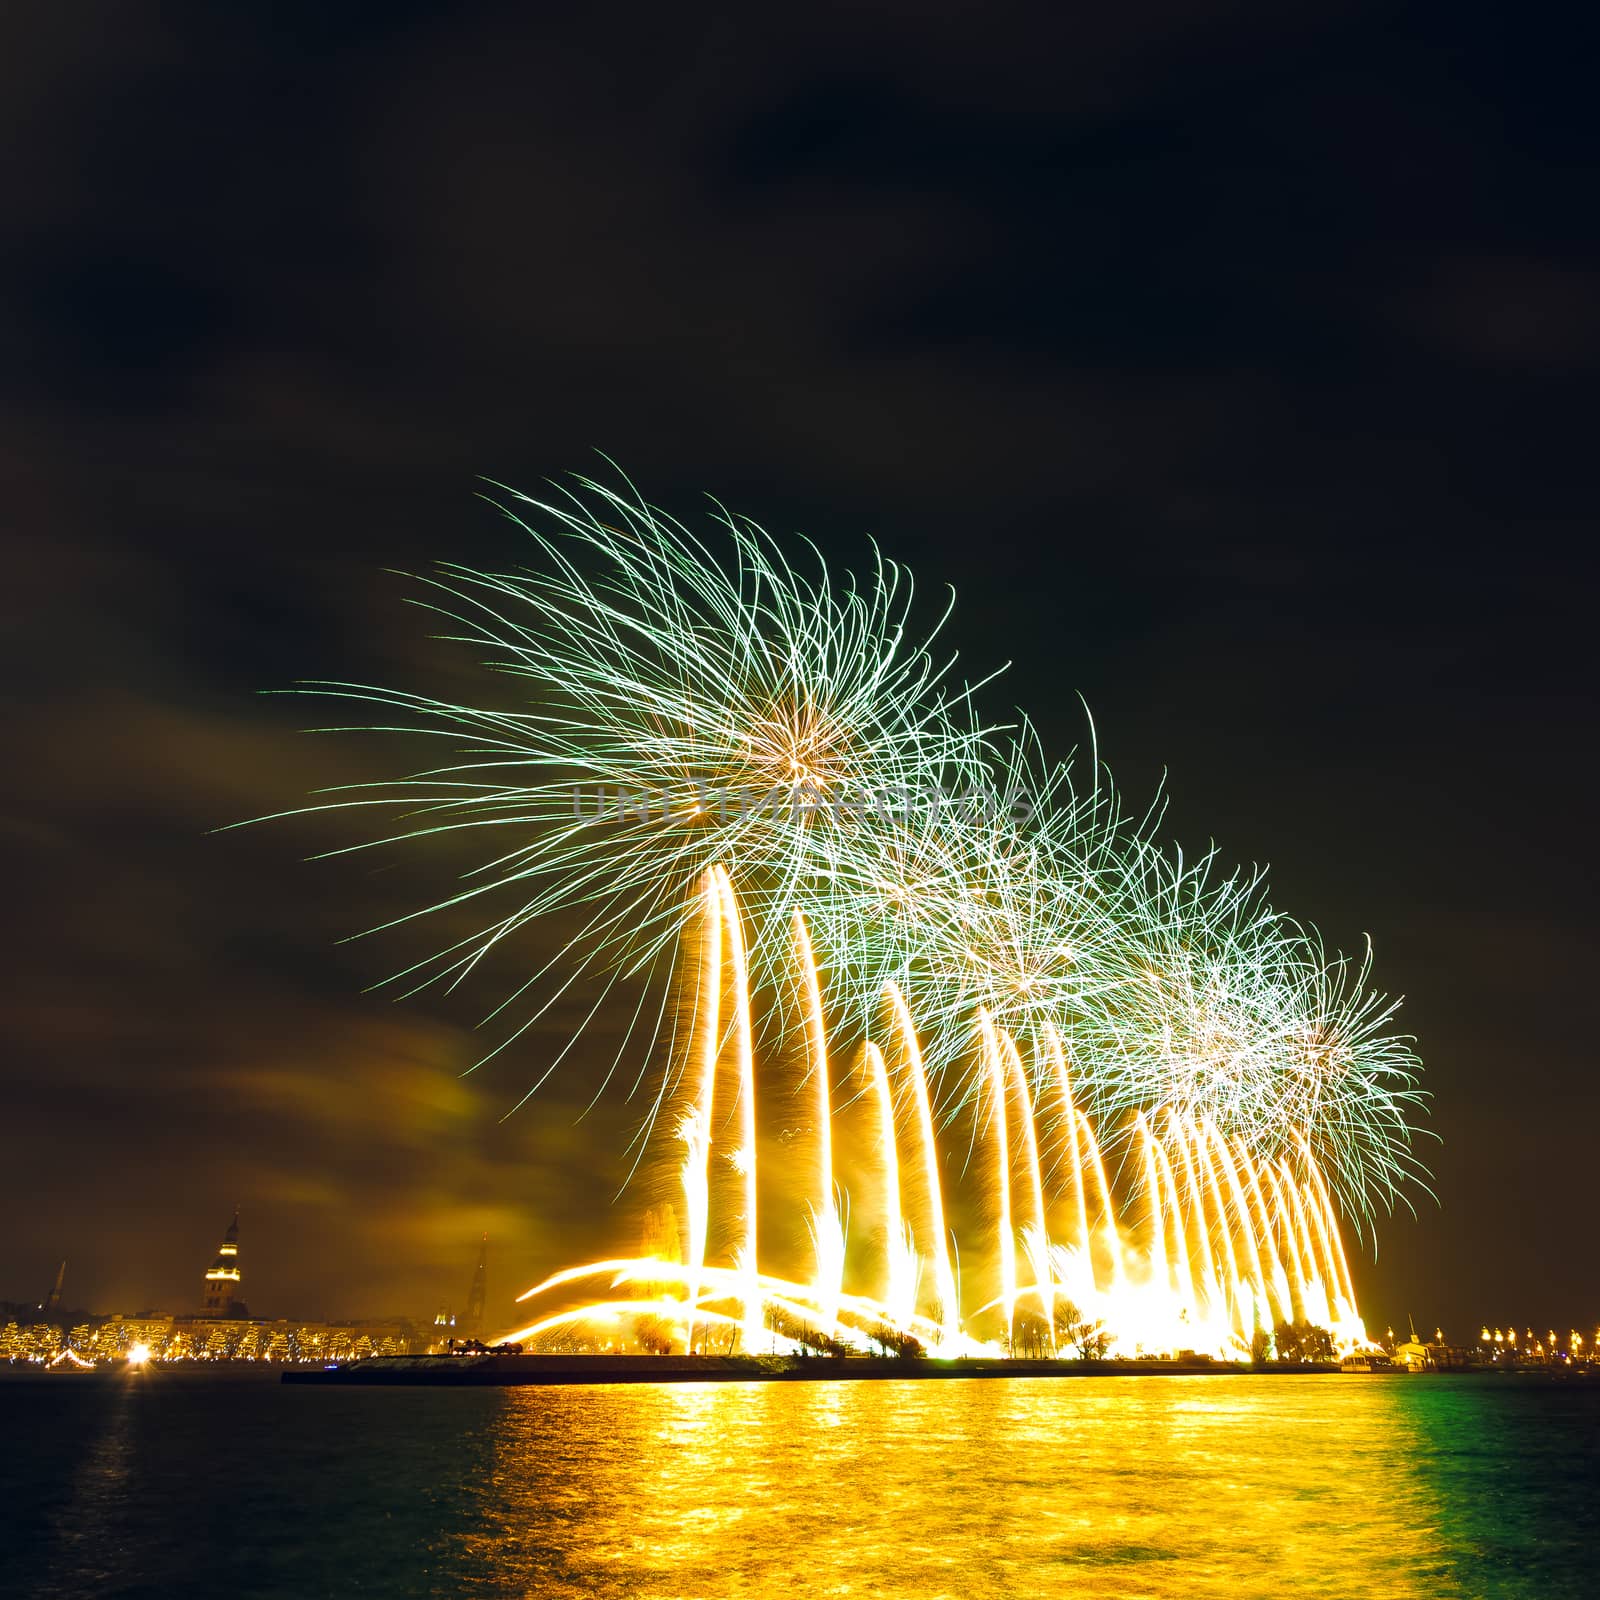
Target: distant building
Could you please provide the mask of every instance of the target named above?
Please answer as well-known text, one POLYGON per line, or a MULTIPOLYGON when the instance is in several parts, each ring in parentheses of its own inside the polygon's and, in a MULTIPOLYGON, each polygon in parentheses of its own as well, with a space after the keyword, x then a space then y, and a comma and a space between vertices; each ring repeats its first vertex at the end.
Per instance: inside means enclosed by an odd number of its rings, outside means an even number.
MULTIPOLYGON (((410 1355, 447 1347, 456 1330, 454 1317, 442 1310, 433 1328, 402 1316, 332 1322, 253 1318, 239 1297, 242 1286, 238 1208, 204 1277, 203 1308, 180 1314, 150 1310, 135 1315, 85 1316, 58 1311, 53 1321, 40 1317, 47 1304, 58 1309, 65 1266, 60 1267, 48 1302, 0 1302, 0 1367, 22 1363, 58 1367, 124 1362, 142 1346, 141 1362, 250 1361, 280 1364, 325 1364, 376 1355, 410 1355)), ((469 1309, 481 1325, 486 1304, 486 1235, 472 1283, 469 1309)))
MULTIPOLYGON (((37 1319, 45 1304, 0 1302, 0 1365, 23 1363, 63 1366, 126 1362, 131 1352, 143 1347, 144 1358, 157 1364, 184 1361, 254 1361, 284 1364, 323 1364, 368 1356, 420 1354, 430 1348, 429 1329, 404 1317, 329 1322, 253 1319, 239 1296, 242 1285, 237 1207, 212 1264, 204 1275, 203 1309, 192 1313, 145 1311, 135 1315, 90 1316, 69 1325, 66 1313, 52 1321, 37 1319)), ((486 1243, 473 1284, 473 1302, 481 1319, 484 1301, 486 1243)), ((61 1265, 48 1304, 58 1305, 66 1264, 61 1265)), ((454 1332, 454 1320, 441 1313, 454 1332)))
POLYGON ((1435 1364, 1427 1346, 1418 1338, 1413 1323, 1410 1327, 1410 1337, 1408 1341, 1397 1343, 1392 1350, 1392 1358, 1397 1365, 1412 1373, 1426 1371, 1435 1364))
POLYGON ((1396 1345, 1392 1358, 1396 1365, 1413 1372, 1425 1371, 1434 1366, 1434 1359, 1428 1346, 1414 1339, 1396 1345))
POLYGON ((243 1318, 249 1314, 240 1297, 242 1275, 239 1257, 239 1217, 237 1207, 215 1259, 205 1275, 202 1315, 211 1318, 243 1318))

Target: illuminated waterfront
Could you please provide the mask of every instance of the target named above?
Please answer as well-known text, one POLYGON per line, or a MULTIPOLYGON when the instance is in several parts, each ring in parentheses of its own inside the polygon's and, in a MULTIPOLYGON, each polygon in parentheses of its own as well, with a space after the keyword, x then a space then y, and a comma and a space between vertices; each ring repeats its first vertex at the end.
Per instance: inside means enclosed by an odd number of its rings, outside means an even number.
POLYGON ((1161 1378, 1042 1383, 692 1386, 547 1391, 298 1391, 269 1384, 156 1374, 127 1381, 37 1379, 4 1388, 10 1423, 37 1442, 26 1464, 8 1454, 0 1472, 13 1590, 62 1597, 122 1591, 284 1596, 364 1590, 397 1595, 773 1596, 786 1594, 1195 1596, 1586 1597, 1600 1483, 1600 1386, 1500 1378, 1161 1378), (214 1443, 225 1416, 228 1470, 218 1471, 214 1443))

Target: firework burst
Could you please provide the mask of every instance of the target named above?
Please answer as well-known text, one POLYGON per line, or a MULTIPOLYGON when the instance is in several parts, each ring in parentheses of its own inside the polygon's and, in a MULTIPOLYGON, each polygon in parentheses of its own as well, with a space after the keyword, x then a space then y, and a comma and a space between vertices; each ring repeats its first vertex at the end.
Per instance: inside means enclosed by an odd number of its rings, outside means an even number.
MULTIPOLYGON (((309 809, 363 808, 395 819, 360 850, 448 834, 477 848, 479 861, 455 891, 400 921, 483 910, 470 932, 396 975, 408 987, 457 983, 540 917, 578 913, 573 939, 499 1006, 508 1045, 574 984, 593 994, 593 1017, 618 977, 644 977, 659 996, 694 914, 696 885, 713 869, 735 886, 748 921, 751 981, 779 981, 789 968, 796 915, 810 926, 831 1012, 865 1037, 891 983, 920 1021, 930 1069, 947 1109, 981 1092, 977 1018, 1046 1054, 1047 1038, 1065 1051, 1079 1104, 1104 1128, 1133 1137, 1137 1112, 1159 1105, 1273 1160, 1308 1142, 1346 1210, 1364 1218, 1419 1173, 1410 1127, 1422 1102, 1410 1043, 1389 1031, 1396 1004, 1369 990, 1370 964, 1327 957, 1315 935, 1271 910, 1259 874, 1223 874, 1212 854, 1193 862, 1156 844, 1161 807, 1128 816, 1091 749, 1085 774, 1045 758, 1030 727, 986 728, 934 643, 948 612, 919 632, 908 573, 874 553, 866 582, 832 572, 811 546, 798 567, 760 527, 715 508, 710 541, 626 493, 581 478, 567 497, 540 502, 507 491, 502 508, 532 544, 531 565, 496 574, 448 564, 424 580, 423 603, 511 689, 509 709, 354 683, 307 683, 302 691, 384 708, 378 727, 445 741, 447 760, 394 780, 343 788, 309 809)), ((673 1026, 663 998, 653 1036, 673 1026)))

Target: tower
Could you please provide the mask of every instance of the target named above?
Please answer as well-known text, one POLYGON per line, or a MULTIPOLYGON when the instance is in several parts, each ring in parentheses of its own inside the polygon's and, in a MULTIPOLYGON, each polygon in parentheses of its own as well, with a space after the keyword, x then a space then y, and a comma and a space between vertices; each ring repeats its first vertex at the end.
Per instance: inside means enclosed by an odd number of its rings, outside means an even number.
POLYGON ((482 1331, 486 1300, 486 1266, 487 1234, 484 1234, 469 1293, 464 1321, 464 1330, 468 1337, 477 1337, 482 1331))
POLYGON ((52 1289, 43 1304, 42 1309, 46 1321, 60 1311, 62 1297, 65 1271, 67 1262, 63 1259, 56 1275, 52 1289))
POLYGON ((206 1316, 225 1317, 242 1315, 239 1293, 242 1278, 238 1252, 239 1220, 237 1206, 213 1264, 205 1273, 203 1312, 206 1316))

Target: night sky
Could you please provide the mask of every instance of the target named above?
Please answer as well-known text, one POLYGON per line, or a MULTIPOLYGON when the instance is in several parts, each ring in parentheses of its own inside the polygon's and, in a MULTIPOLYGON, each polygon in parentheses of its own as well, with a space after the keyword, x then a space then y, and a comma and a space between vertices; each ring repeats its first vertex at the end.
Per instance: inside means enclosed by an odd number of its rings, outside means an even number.
POLYGON ((782 535, 804 530, 842 567, 862 565, 868 535, 958 602, 947 637, 972 675, 1012 662, 988 708, 1027 707, 1057 753, 1084 741, 1083 695, 1121 787, 1142 801, 1167 773, 1170 836, 1270 870, 1274 902, 1353 950, 1367 933, 1428 1067, 1435 1181, 1355 1265, 1367 1323, 1596 1325, 1600 1082, 1594 1061, 1595 447, 1600 288, 1592 40, 1552 34, 1506 8, 1198 3, 1132 10, 872 7, 707 27, 672 8, 382 7, 377 21, 318 4, 15 7, 3 25, 0 385, 7 535, 3 662, 10 712, 1 808, 11 928, 0 1110, 0 1298, 40 1298, 64 1255, 69 1305, 187 1310, 236 1202, 251 1311, 305 1317, 461 1305, 482 1231, 491 1234, 491 1312, 548 1269, 637 1239, 622 1150, 641 1108, 611 1097, 579 1124, 606 1037, 515 1116, 500 1120, 562 1042, 563 1017, 467 1079, 483 995, 392 1000, 366 987, 435 947, 421 931, 335 942, 437 893, 425 854, 303 861, 335 838, 313 820, 214 834, 219 825, 296 805, 317 785, 393 770, 401 751, 298 730, 325 717, 263 692, 312 676, 468 686, 471 660, 433 644, 393 568, 523 559, 517 533, 476 497, 479 475, 526 488, 613 457, 654 502, 693 518, 708 491, 782 535))

